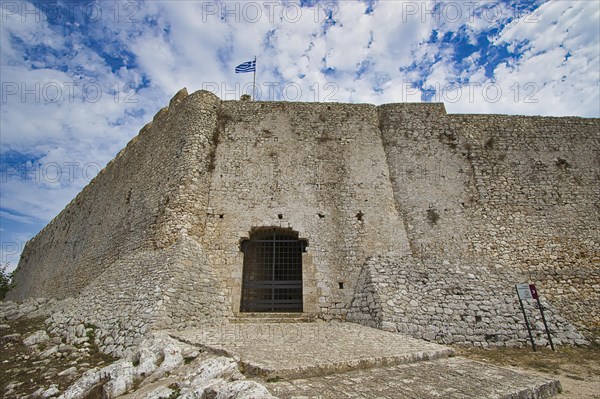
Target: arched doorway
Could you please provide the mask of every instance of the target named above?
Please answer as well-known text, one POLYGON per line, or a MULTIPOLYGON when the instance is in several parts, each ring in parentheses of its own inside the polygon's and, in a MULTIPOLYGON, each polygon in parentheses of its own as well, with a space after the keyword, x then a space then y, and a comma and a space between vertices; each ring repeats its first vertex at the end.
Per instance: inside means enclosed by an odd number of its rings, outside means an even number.
POLYGON ((242 284, 242 290, 240 312, 303 312, 302 261, 302 254, 306 247, 306 241, 298 239, 298 234, 291 229, 275 228, 262 228, 252 232, 249 239, 242 241, 241 248, 244 254, 242 284))

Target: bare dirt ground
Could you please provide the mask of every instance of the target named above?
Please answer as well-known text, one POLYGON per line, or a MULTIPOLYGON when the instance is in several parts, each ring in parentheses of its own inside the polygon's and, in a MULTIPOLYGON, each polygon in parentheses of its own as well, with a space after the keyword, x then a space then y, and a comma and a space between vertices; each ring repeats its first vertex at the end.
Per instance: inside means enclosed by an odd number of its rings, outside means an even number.
POLYGON ((505 348, 485 349, 463 348, 457 349, 457 354, 469 358, 491 363, 496 365, 523 370, 555 378, 561 381, 563 391, 556 399, 600 399, 600 345, 595 344, 590 347, 578 347, 574 348, 564 347, 559 348, 554 352, 549 348, 538 348, 538 352, 534 352, 529 348, 505 348))

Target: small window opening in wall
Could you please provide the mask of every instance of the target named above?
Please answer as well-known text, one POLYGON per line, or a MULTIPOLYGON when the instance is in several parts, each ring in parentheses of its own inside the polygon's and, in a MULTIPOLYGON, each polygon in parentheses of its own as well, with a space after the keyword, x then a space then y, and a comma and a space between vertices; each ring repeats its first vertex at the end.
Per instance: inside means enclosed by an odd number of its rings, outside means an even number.
POLYGON ((362 211, 359 211, 356 215, 357 220, 359 221, 363 221, 364 212, 363 214, 362 211))
POLYGON ((318 213, 318 217, 321 219, 325 218, 325 215, 320 213, 318 213))
POLYGON ((224 214, 219 214, 219 218, 222 219, 224 218, 224 214))
POLYGON ((344 282, 338 282, 338 285, 339 289, 344 289, 344 282))
POLYGON ((557 158, 555 162, 556 165, 561 168, 565 169, 570 167, 571 166, 569 162, 565 159, 561 158, 557 158))
POLYGON ((130 188, 126 196, 126 204, 130 204, 131 197, 132 191, 130 188))
POLYGON ((427 209, 427 217, 431 225, 436 225, 440 218, 440 216, 436 209, 430 205, 429 209, 427 209))
POLYGON ((283 214, 278 214, 278 219, 281 219, 279 220, 283 219, 283 214))

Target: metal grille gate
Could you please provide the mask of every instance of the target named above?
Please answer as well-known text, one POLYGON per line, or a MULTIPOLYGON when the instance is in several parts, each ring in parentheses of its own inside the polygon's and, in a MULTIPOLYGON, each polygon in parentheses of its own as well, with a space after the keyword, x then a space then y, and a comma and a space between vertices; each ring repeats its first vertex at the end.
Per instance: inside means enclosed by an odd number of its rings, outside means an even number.
POLYGON ((242 250, 244 254, 242 290, 242 295, 240 312, 303 312, 302 291, 302 256, 306 243, 298 239, 294 232, 278 229, 259 230, 252 234, 250 239, 242 242, 242 250))

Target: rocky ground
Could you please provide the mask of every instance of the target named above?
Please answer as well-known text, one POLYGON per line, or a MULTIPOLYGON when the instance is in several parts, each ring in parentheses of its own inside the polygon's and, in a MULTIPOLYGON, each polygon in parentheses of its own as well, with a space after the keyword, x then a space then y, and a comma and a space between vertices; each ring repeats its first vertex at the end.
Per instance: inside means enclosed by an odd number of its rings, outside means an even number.
POLYGON ((0 398, 22 399, 47 398, 72 399, 107 399, 119 397, 133 398, 164 399, 184 398, 188 399, 273 398, 261 384, 246 379, 238 369, 238 363, 232 358, 205 353, 196 348, 171 338, 165 333, 150 334, 140 345, 129 350, 123 358, 119 359, 100 353, 94 341, 96 328, 92 325, 79 325, 72 336, 63 337, 52 334, 46 321, 55 304, 42 300, 19 306, 0 302, 0 398))
MULTIPOLYGON (((0 301, 0 398, 108 399, 112 398, 137 399, 184 399, 275 398, 271 393, 277 394, 280 398, 299 397, 292 392, 309 391, 318 393, 314 398, 326 397, 337 398, 344 387, 353 391, 369 388, 368 381, 373 380, 369 393, 389 391, 384 395, 363 397, 397 397, 399 392, 392 384, 401 375, 407 378, 408 369, 415 370, 414 381, 420 380, 427 366, 436 369, 430 373, 444 375, 443 379, 448 380, 449 370, 455 370, 459 382, 450 384, 446 391, 456 391, 455 385, 468 388, 463 375, 473 362, 459 358, 451 358, 439 361, 346 372, 337 375, 321 376, 305 379, 263 379, 242 374, 244 368, 239 356, 216 356, 227 351, 203 351, 208 345, 198 345, 164 331, 148 334, 141 344, 128 350, 120 360, 99 352, 95 340, 98 329, 92 325, 79 325, 67 336, 56 335, 48 323, 50 314, 60 307, 60 303, 35 299, 21 306, 0 301), (382 377, 391 383, 381 385, 382 377), (323 386, 317 392, 312 388, 323 386)), ((472 359, 511 368, 521 368, 538 373, 546 378, 557 378, 561 380, 563 392, 557 399, 593 398, 600 399, 600 345, 586 348, 563 348, 555 352, 544 350, 534 354, 525 348, 485 350, 459 349, 459 354, 472 359)), ((441 384, 432 382, 430 393, 440 389, 441 384)), ((483 393, 476 383, 469 391, 483 393)), ((404 397, 425 397, 412 395, 412 388, 404 397)), ((415 383, 414 387, 422 388, 427 384, 415 383)), ((325 339, 329 346, 336 340, 325 339)), ((498 370, 508 376, 511 372, 498 370)), ((478 370, 471 371, 479 377, 478 370)), ((426 397, 441 397, 433 394, 426 397)), ((380 345, 389 349, 390 345, 380 345)), ((354 344, 354 353, 358 344, 354 344)))
POLYGON ((43 317, 28 318, 24 317, 4 324, 0 325, 0 339, 1 343, 0 362, 2 369, 0 373, 0 386, 4 387, 0 395, 9 398, 39 397, 43 398, 56 397, 81 375, 92 368, 105 366, 112 363, 116 359, 98 352, 93 342, 94 328, 82 326, 80 338, 75 342, 67 343, 65 337, 51 336, 47 333, 43 317))

